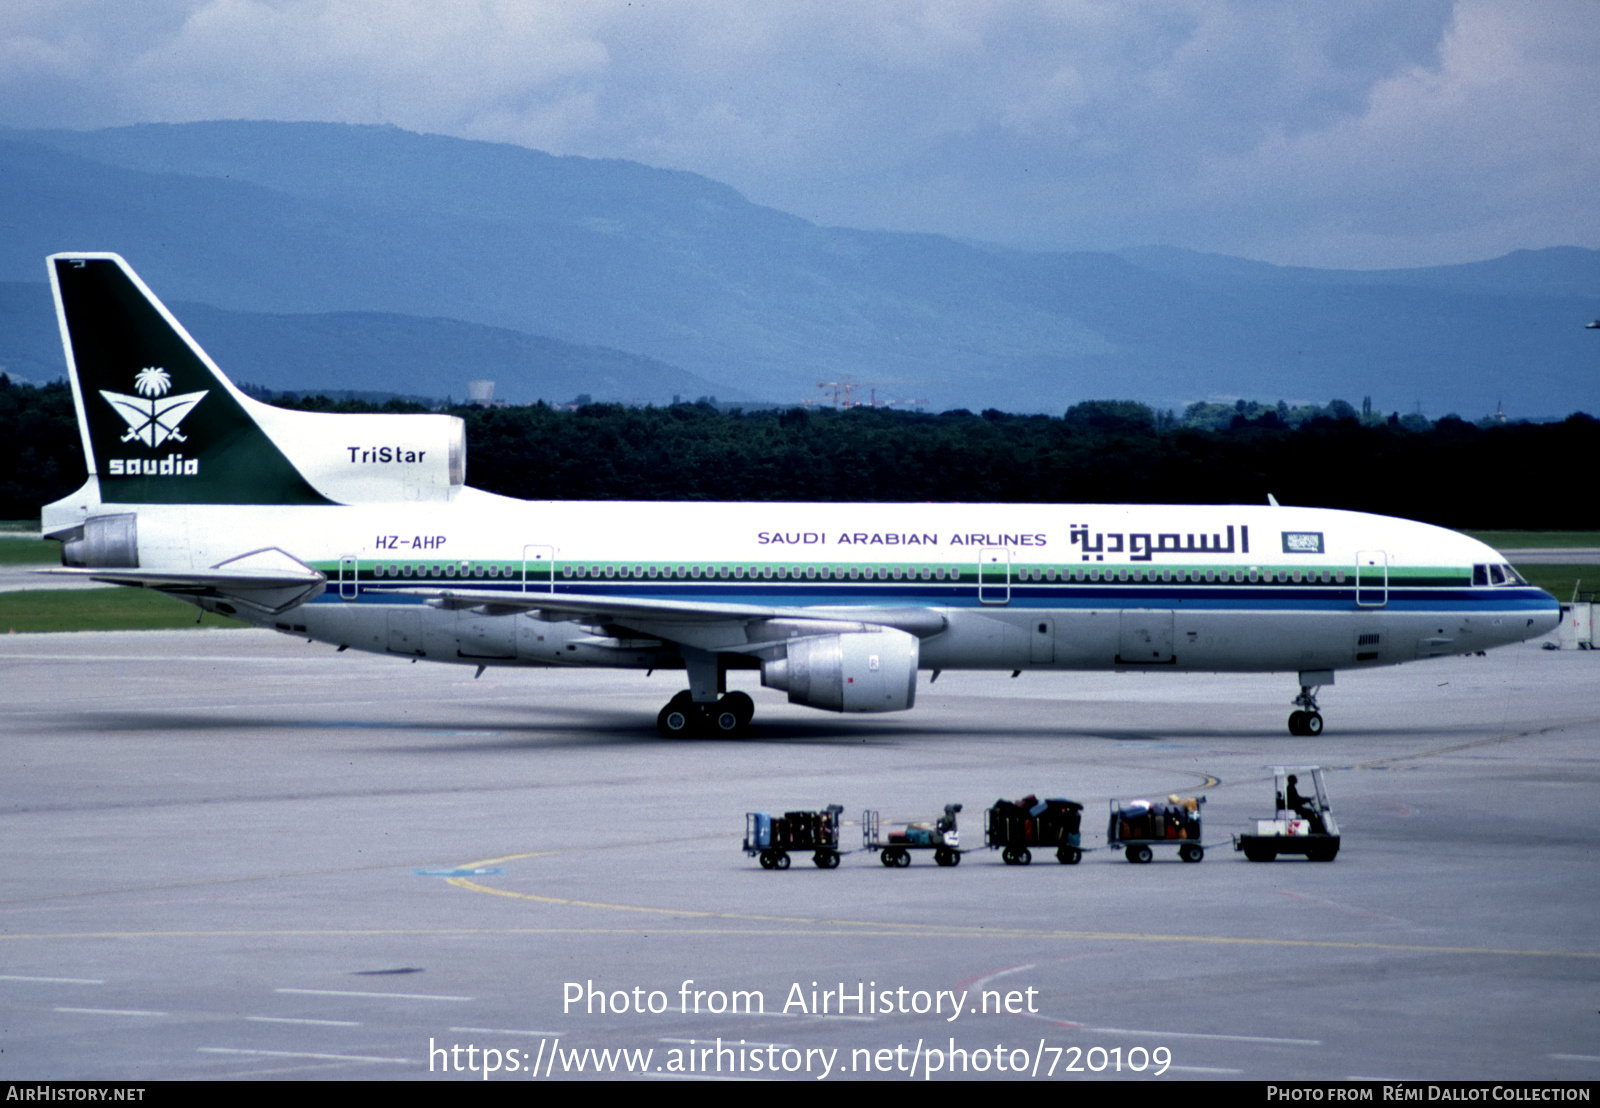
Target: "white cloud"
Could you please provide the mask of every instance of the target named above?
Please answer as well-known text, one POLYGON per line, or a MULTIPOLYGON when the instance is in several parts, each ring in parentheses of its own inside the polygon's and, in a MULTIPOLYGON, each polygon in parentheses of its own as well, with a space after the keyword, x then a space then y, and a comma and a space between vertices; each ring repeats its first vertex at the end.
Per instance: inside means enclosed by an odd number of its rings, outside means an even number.
POLYGON ((159 0, 14 0, 0 9, 0 122, 18 126, 89 126, 220 118, 313 119, 376 123, 693 170, 729 182, 755 199, 825 222, 926 230, 1033 245, 1109 247, 1155 241, 1313 264, 1424 264, 1564 241, 1596 246, 1596 22, 1590 0, 1532 5, 1506 0, 1351 0, 1333 5, 1207 0, 884 0, 854 5, 821 0, 159 0))

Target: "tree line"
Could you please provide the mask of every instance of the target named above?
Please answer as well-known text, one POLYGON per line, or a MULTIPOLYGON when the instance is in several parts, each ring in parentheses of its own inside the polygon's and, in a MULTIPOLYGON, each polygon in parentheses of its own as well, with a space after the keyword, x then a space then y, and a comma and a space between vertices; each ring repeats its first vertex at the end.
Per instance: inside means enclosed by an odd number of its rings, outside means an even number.
MULTIPOLYGON (((1593 529, 1600 526, 1600 504, 1591 477, 1600 454, 1600 421, 1580 412, 1559 423, 1473 424, 1450 416, 1435 422, 1371 417, 1339 401, 1291 423, 1279 407, 1239 405, 1224 426, 1216 411, 1201 425, 1127 401, 1091 401, 1058 416, 958 411, 930 414, 864 408, 722 411, 708 402, 644 408, 591 403, 572 410, 547 406, 447 408, 466 422, 470 485, 523 499, 667 500, 1265 503, 1269 493, 1283 503, 1379 512, 1461 528, 1593 529)), ((41 505, 73 491, 84 479, 83 453, 66 384, 15 385, 0 376, 0 518, 36 518, 41 505)), ((280 406, 323 411, 424 411, 421 405, 394 400, 384 404, 312 397, 274 399, 280 406)))

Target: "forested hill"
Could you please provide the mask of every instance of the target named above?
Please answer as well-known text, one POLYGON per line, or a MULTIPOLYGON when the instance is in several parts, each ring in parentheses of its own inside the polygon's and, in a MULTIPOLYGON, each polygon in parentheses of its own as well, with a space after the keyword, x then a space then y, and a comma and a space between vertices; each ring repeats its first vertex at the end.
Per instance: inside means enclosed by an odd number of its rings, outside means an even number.
MULTIPOLYGON (((570 411, 541 407, 453 409, 467 421, 469 484, 494 492, 530 499, 670 500, 1264 503, 1269 492, 1285 503, 1375 511, 1462 528, 1600 528, 1600 498, 1575 493, 1564 475, 1589 473, 1600 450, 1600 421, 1579 414, 1561 423, 1479 427, 1452 418, 1412 430, 1397 419, 1373 423, 1320 416, 1291 428, 1271 409, 1216 430, 1162 428, 1138 405, 1091 402, 1058 417, 964 412, 921 415, 880 410, 723 412, 703 403, 654 408, 593 405, 570 411)), ((0 380, 0 518, 36 518, 40 505, 64 495, 83 482, 83 460, 67 387, 18 387, 0 380)), ((291 406, 321 410, 375 411, 372 405, 311 399, 291 406)))
MULTIPOLYGON (((510 401, 641 398, 658 403, 705 394, 790 405, 818 396, 817 383, 856 379, 899 401, 926 400, 926 407, 1059 412, 1084 399, 1119 395, 1167 409, 1218 397, 1372 399, 1380 410, 1485 416, 1501 402, 1511 415, 1538 418, 1600 411, 1600 339, 1582 326, 1600 312, 1600 252, 1575 248, 1534 249, 1472 264, 1368 273, 1291 268, 1163 249, 1102 253, 1006 250, 935 236, 823 227, 749 201, 727 186, 693 174, 374 127, 306 123, 217 122, 73 132, 0 131, 0 282, 41 282, 45 255, 69 249, 121 252, 165 301, 210 305, 205 340, 228 373, 273 389, 382 391, 461 397, 468 377, 494 377, 510 401), (566 378, 554 380, 550 341, 574 353, 566 378)), ((34 366, 60 365, 29 328, 0 327, 0 363, 33 380, 34 366)))

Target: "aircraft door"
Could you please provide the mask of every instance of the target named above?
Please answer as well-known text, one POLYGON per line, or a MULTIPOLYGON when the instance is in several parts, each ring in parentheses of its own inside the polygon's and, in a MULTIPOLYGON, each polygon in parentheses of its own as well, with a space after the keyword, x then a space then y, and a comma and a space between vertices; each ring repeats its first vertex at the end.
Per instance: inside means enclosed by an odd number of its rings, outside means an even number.
POLYGON ((525 545, 523 559, 523 592, 554 592, 554 570, 555 562, 553 546, 543 545, 525 545))
POLYGON ((1378 550, 1358 551, 1356 558, 1355 583, 1356 602, 1358 607, 1374 608, 1386 606, 1387 601, 1388 579, 1388 559, 1385 551, 1378 550))
POLYGON ((1173 610, 1125 609, 1120 612, 1119 647, 1115 662, 1125 665, 1149 665, 1176 664, 1173 649, 1175 614, 1173 610))
POLYGON ((340 558, 339 581, 339 595, 342 600, 350 601, 356 599, 359 593, 359 562, 356 556, 345 556, 340 558))
POLYGON ((1004 605, 1009 602, 1010 572, 1009 548, 988 547, 983 549, 978 566, 979 584, 978 593, 981 604, 1004 605))

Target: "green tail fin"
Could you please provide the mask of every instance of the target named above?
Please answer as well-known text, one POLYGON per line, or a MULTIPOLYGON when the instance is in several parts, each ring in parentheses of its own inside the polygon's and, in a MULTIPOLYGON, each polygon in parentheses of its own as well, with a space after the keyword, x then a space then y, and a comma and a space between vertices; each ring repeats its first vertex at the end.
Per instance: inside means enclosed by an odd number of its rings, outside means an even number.
POLYGON ((251 400, 241 395, 120 256, 112 254, 56 254, 49 259, 52 285, 89 471, 98 477, 102 501, 110 503, 227 504, 326 504, 331 502, 313 488, 250 414, 251 400))

